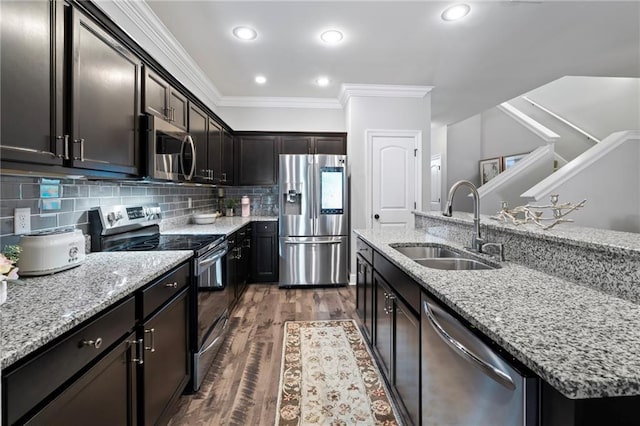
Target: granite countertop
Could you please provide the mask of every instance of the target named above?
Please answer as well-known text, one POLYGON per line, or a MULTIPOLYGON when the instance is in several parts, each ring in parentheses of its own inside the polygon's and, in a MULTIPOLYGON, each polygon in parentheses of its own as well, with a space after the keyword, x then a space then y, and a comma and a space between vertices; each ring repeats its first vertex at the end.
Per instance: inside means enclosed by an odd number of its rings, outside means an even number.
MULTIPOLYGON (((533 224, 515 225, 510 222, 504 222, 492 219, 490 215, 480 215, 481 227, 499 230, 506 230, 550 241, 561 242, 597 250, 604 250, 624 255, 637 255, 640 250, 640 234, 636 233, 616 231, 595 228, 583 227, 568 223, 560 224, 550 230, 545 230, 533 224)), ((453 212, 452 217, 443 217, 441 211, 433 211, 423 212, 413 211, 415 215, 428 217, 449 222, 473 225, 473 214, 464 212, 453 212)))
POLYGON ((89 254, 83 264, 73 269, 48 276, 25 278, 8 284, 8 300, 0 307, 1 327, 1 365, 3 369, 67 331, 135 291, 192 256, 192 251, 158 251, 156 252, 102 252, 89 254))
POLYGON ((270 221, 278 221, 278 216, 257 216, 241 217, 235 216, 233 217, 220 217, 212 224, 201 225, 195 224, 191 224, 181 225, 167 229, 162 230, 162 234, 222 234, 229 235, 251 222, 270 221))
POLYGON ((461 249, 461 245, 426 234, 424 230, 395 231, 354 230, 360 236, 429 291, 569 399, 576 399, 640 395, 640 305, 509 262, 501 262, 502 269, 474 271, 445 271, 423 267, 392 248, 389 243, 438 243, 461 249))

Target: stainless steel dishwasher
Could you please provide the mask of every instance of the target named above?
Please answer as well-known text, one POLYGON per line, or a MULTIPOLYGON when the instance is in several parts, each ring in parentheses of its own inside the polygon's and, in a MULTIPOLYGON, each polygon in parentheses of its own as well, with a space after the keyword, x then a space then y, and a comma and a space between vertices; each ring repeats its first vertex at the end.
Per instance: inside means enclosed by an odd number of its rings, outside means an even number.
POLYGON ((485 426, 538 425, 538 379, 531 373, 525 375, 507 362, 489 346, 472 333, 466 326, 439 306, 434 300, 423 294, 421 306, 422 368, 422 424, 426 426, 444 425, 459 426, 485 426))

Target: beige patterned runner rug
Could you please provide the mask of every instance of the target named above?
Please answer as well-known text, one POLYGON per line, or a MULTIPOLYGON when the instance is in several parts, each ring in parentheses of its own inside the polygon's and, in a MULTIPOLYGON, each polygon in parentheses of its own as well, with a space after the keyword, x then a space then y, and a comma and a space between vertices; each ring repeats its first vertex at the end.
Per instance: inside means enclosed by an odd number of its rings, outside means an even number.
POLYGON ((336 320, 332 321, 291 321, 285 323, 282 361, 276 418, 276 425, 383 425, 388 426, 400 424, 384 382, 356 324, 353 320, 336 320))

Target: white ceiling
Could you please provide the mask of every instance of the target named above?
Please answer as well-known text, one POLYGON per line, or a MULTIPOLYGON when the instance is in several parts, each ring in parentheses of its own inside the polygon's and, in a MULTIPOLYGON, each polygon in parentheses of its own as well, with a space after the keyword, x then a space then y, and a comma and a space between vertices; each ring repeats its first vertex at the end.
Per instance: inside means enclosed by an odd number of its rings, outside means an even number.
POLYGON ((460 22, 445 22, 440 19, 441 11, 453 2, 428 1, 181 1, 147 0, 148 4, 224 97, 286 97, 337 98, 343 83, 435 86, 432 92, 432 121, 437 124, 451 124, 565 75, 640 77, 640 1, 582 1, 473 1, 470 15, 460 22), (325 46, 319 39, 320 31, 333 27, 344 32, 345 39, 337 46, 325 46), (258 31, 258 38, 250 43, 234 39, 230 30, 239 25, 249 25, 258 31), (313 81, 320 75, 327 75, 332 81, 328 87, 320 88, 313 81), (257 74, 264 74, 269 81, 262 86, 253 83, 257 74))

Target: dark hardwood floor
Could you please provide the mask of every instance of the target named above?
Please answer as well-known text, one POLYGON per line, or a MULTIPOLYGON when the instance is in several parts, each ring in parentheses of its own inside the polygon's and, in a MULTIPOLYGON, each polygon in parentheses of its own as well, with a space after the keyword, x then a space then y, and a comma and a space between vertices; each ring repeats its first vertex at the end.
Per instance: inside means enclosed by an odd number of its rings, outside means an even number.
POLYGON ((356 319, 355 302, 355 287, 296 289, 279 289, 277 284, 251 284, 232 314, 230 320, 230 331, 214 363, 208 373, 198 393, 180 397, 169 425, 274 425, 281 359, 284 321, 297 320, 356 319))

